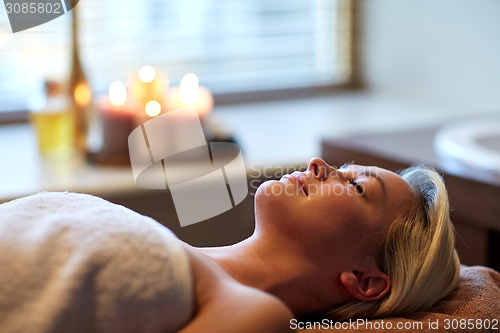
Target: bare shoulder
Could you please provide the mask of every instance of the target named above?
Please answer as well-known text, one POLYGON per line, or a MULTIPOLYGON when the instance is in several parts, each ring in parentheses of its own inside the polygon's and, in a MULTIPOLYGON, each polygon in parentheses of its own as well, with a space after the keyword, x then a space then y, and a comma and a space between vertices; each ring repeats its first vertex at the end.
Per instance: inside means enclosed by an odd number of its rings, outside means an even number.
POLYGON ((290 332, 290 321, 294 316, 287 306, 276 297, 257 289, 242 285, 230 277, 218 264, 195 251, 188 250, 195 285, 196 313, 192 321, 183 332, 193 332, 202 327, 204 332, 274 332, 290 332))

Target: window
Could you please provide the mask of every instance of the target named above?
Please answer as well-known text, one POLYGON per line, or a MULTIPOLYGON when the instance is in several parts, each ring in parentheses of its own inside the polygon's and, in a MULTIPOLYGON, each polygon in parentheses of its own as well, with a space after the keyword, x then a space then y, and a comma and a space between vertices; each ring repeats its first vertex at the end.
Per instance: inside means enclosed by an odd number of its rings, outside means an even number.
MULTIPOLYGON (((143 65, 151 65, 167 74, 171 85, 177 85, 184 73, 193 72, 199 76, 201 84, 208 87, 216 94, 225 94, 318 86, 330 86, 345 82, 350 74, 350 24, 346 21, 350 0, 282 0, 278 1, 250 0, 81 0, 78 5, 80 28, 80 53, 84 69, 95 94, 102 94, 113 80, 126 80, 143 65)), ((29 99, 41 93, 43 78, 64 78, 69 75, 70 15, 64 15, 50 22, 23 32, 12 34, 6 12, 0 13, 0 111, 24 110, 29 99)))

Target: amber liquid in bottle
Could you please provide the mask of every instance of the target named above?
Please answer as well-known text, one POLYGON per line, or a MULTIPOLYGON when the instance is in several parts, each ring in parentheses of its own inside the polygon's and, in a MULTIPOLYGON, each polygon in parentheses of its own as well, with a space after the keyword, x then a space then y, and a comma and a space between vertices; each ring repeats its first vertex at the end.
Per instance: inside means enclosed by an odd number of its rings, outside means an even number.
POLYGON ((71 72, 69 82, 69 95, 71 102, 73 125, 73 142, 76 154, 84 157, 87 152, 87 140, 92 109, 91 101, 92 99, 92 94, 81 64, 79 53, 78 30, 78 11, 75 0, 72 0, 74 5, 72 11, 72 59, 71 72))

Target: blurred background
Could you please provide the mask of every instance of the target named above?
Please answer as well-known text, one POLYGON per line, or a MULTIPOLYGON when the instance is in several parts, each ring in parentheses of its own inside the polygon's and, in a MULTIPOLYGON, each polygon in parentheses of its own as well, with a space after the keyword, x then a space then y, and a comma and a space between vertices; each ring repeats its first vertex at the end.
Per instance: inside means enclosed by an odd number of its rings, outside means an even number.
POLYGON ((101 102, 113 81, 123 82, 130 88, 143 65, 152 66, 163 78, 164 102, 168 101, 186 73, 195 73, 214 100, 204 120, 205 130, 224 140, 234 141, 240 146, 247 165, 250 195, 241 205, 215 218, 184 228, 179 227, 168 191, 143 190, 136 186, 129 166, 77 158, 53 159, 42 155, 36 125, 36 109, 47 102, 47 80, 67 87, 75 68, 71 12, 45 24, 12 34, 6 9, 0 10, 0 202, 44 190, 73 191, 95 194, 153 217, 169 227, 181 238, 195 245, 227 244, 247 237, 253 230, 253 193, 260 182, 304 167, 310 158, 320 155, 336 166, 350 160, 362 164, 375 164, 395 170, 419 161, 429 162, 442 170, 448 184, 458 232, 462 258, 467 263, 499 267, 500 213, 497 204, 500 200, 500 38, 499 2, 494 0, 433 1, 429 0, 317 0, 311 1, 217 0, 174 0, 114 1, 81 0, 78 5, 78 47, 79 63, 91 93, 94 112, 105 109, 101 102))

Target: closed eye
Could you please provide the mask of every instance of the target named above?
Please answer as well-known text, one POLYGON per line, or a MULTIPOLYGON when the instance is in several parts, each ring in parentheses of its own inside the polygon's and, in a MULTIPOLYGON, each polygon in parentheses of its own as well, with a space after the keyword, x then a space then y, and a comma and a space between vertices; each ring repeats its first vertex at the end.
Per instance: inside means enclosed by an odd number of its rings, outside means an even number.
POLYGON ((359 183, 353 178, 349 178, 349 183, 354 186, 356 190, 360 195, 364 195, 364 186, 359 183))

